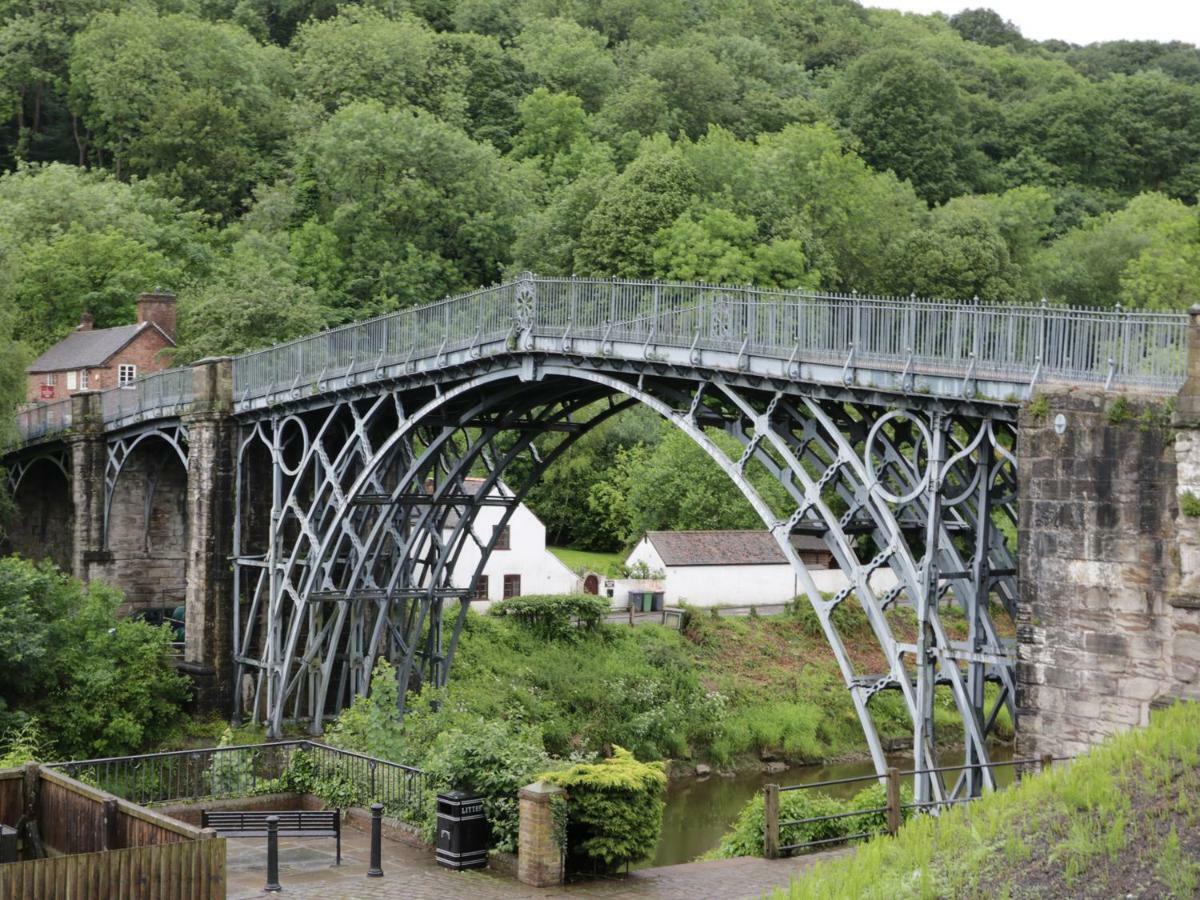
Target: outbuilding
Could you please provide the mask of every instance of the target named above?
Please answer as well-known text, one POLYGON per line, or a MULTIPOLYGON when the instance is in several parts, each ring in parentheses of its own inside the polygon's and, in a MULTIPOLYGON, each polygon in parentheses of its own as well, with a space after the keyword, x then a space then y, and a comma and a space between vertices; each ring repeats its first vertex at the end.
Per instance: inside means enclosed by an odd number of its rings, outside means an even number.
MULTIPOLYGON (((665 602, 672 606, 685 602, 695 606, 783 604, 804 591, 800 579, 775 539, 768 531, 652 531, 645 534, 628 556, 625 566, 661 581, 665 602)), ((821 591, 832 594, 848 584, 823 539, 798 535, 792 537, 792 544, 821 591)), ((889 571, 873 581, 891 581, 889 571)))

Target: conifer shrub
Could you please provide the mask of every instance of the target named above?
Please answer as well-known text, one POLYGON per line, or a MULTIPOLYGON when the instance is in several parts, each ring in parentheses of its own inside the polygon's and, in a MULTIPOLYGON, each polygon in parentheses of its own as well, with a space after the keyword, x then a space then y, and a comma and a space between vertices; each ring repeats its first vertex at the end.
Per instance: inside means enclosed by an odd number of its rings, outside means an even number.
POLYGON ((568 863, 577 869, 610 871, 626 863, 646 856, 656 844, 661 832, 667 780, 662 762, 641 763, 627 750, 614 745, 612 757, 591 763, 582 763, 560 771, 544 773, 540 778, 563 787, 567 792, 568 823, 567 828, 568 863))

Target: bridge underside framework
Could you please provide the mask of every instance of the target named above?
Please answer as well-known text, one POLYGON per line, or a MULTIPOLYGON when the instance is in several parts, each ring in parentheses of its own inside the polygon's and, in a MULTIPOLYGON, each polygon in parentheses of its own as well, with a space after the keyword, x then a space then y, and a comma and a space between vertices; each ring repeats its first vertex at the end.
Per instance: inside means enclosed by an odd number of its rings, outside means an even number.
POLYGON ((296 403, 243 426, 238 455, 234 640, 241 713, 266 723, 275 736, 286 719, 309 720, 312 731, 367 689, 374 663, 382 656, 397 666, 400 685, 446 685, 475 582, 511 512, 550 465, 588 430, 635 404, 646 404, 698 442, 750 501, 791 563, 833 650, 880 772, 887 764, 872 714, 872 699, 885 691, 898 691, 911 718, 919 769, 933 769, 942 745, 964 746, 964 772, 945 783, 936 775, 917 778, 917 802, 946 800, 993 787, 987 743, 1001 710, 1014 704, 1012 648, 998 636, 991 614, 993 601, 1015 615, 1015 562, 1005 536, 1016 533, 1014 423, 1010 409, 831 389, 698 369, 513 353, 467 365, 453 378, 346 389, 334 402, 296 403), (789 539, 800 533, 823 538, 850 584, 835 596, 821 595, 789 539), (878 672, 854 665, 833 614, 842 603, 861 606, 885 662, 878 672), (934 733, 935 689, 960 713, 962 730, 934 733), (750 476, 757 470, 777 477, 789 498, 784 506, 759 494, 750 476), (482 556, 470 582, 452 583, 456 559, 471 544, 482 556), (957 606, 968 624, 966 640, 951 640, 942 621, 949 604, 957 606), (502 520, 489 534, 475 528, 476 514, 485 504, 505 507, 502 520), (713 439, 718 430, 736 438, 742 452, 731 458, 713 439), (490 491, 502 478, 510 491, 490 491), (871 578, 888 569, 895 580, 871 578))

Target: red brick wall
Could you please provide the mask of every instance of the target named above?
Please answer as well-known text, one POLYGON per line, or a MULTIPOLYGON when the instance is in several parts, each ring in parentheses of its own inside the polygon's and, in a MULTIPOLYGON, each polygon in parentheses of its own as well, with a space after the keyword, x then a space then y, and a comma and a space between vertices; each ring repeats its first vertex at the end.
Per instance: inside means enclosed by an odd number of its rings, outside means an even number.
MULTIPOLYGON (((159 331, 153 328, 147 328, 142 331, 125 347, 111 358, 106 366, 88 369, 88 390, 103 390, 117 386, 120 363, 137 365, 137 376, 141 376, 168 368, 167 361, 158 355, 163 350, 172 346, 159 331)), ((45 373, 29 373, 27 377, 27 403, 42 401, 41 387, 45 380, 45 373)), ((81 389, 78 385, 76 390, 67 390, 67 371, 61 371, 56 374, 56 381, 53 400, 64 399, 81 389)))

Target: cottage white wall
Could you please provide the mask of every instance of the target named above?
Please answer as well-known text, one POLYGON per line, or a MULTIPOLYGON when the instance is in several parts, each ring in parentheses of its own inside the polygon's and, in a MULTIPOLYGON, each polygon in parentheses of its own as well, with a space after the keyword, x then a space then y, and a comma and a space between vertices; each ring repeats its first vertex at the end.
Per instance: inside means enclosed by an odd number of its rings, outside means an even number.
MULTIPOLYGON (((491 601, 503 599, 503 577, 507 574, 521 575, 521 595, 573 593, 581 589, 579 577, 546 549, 545 526, 525 505, 521 503, 514 512, 508 523, 510 530, 509 550, 493 550, 482 573, 488 576, 488 602, 476 601, 471 604, 474 609, 485 609, 491 601)), ((467 541, 453 571, 453 584, 457 587, 466 587, 480 559, 480 551, 473 541, 467 541)), ((481 539, 485 539, 493 533, 505 510, 499 507, 482 507, 477 514, 475 529, 481 539)))
MULTIPOLYGON (((644 537, 626 559, 626 565, 631 566, 643 561, 652 570, 664 572, 664 600, 667 605, 677 605, 682 601, 695 606, 739 605, 784 603, 803 592, 799 578, 789 564, 680 566, 670 567, 663 565, 661 558, 651 543, 644 537)), ((816 586, 824 593, 836 593, 850 583, 841 569, 809 569, 816 586)), ((871 580, 872 588, 877 591, 889 590, 897 581, 890 570, 876 571, 871 580)))

